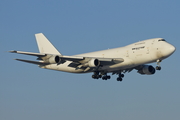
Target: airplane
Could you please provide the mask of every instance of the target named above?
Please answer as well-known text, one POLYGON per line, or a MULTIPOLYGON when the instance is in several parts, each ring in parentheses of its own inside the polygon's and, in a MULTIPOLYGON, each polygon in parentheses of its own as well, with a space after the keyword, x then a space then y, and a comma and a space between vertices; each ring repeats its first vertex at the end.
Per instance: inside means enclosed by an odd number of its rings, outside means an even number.
POLYGON ((13 51, 8 51, 11 53, 15 53, 33 56, 36 56, 38 61, 34 61, 21 59, 14 59, 16 60, 29 63, 35 64, 42 68, 54 70, 67 72, 74 73, 88 73, 93 72, 92 78, 97 79, 102 78, 102 80, 106 80, 111 78, 111 76, 106 74, 110 73, 118 75, 117 80, 118 81, 122 81, 125 73, 130 72, 135 69, 139 74, 144 75, 151 75, 155 74, 156 70, 161 70, 160 62, 165 59, 167 58, 175 52, 176 48, 172 45, 168 43, 165 39, 161 38, 157 38, 149 39, 141 41, 122 47, 110 49, 99 51, 81 54, 70 56, 62 55, 51 43, 43 34, 44 33, 37 33, 39 34, 35 34, 35 37, 37 42, 38 48, 40 53, 28 52, 12 50, 13 51), (153 62, 157 62, 157 66, 155 68, 151 65, 146 65, 153 62))

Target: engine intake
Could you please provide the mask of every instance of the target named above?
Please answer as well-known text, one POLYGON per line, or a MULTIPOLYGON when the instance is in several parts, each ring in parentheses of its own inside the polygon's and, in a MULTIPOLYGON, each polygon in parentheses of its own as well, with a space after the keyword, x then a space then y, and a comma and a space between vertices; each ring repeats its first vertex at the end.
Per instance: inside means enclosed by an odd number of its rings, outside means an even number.
POLYGON ((96 67, 100 65, 100 63, 98 59, 92 59, 88 62, 88 66, 91 67, 96 67))
POLYGON ((156 71, 154 67, 150 65, 144 65, 139 71, 138 69, 138 73, 143 74, 150 75, 155 74, 156 71))
POLYGON ((56 64, 61 62, 61 58, 60 60, 59 56, 53 56, 51 57, 47 60, 45 61, 52 64, 56 64))

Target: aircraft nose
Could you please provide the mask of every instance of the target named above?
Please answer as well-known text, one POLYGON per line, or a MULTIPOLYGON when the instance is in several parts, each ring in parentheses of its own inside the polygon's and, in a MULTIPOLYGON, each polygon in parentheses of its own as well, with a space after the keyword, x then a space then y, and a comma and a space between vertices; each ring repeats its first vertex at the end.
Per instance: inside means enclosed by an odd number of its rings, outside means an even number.
POLYGON ((165 56, 169 56, 173 54, 174 53, 176 49, 173 45, 169 44, 167 44, 165 48, 167 50, 163 51, 165 52, 165 56))
POLYGON ((176 49, 173 45, 169 45, 169 48, 168 46, 169 51, 171 54, 174 53, 176 49))

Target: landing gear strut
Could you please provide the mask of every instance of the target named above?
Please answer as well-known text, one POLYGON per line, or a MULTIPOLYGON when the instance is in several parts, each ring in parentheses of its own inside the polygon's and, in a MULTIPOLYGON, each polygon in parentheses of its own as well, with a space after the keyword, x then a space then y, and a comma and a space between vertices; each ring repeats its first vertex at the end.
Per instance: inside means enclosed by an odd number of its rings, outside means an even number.
POLYGON ((161 70, 160 62, 163 60, 157 60, 157 65, 159 66, 156 66, 156 70, 161 70))
POLYGON ((125 74, 119 73, 117 80, 118 81, 122 81, 124 79, 121 79, 125 76, 123 75, 125 74))

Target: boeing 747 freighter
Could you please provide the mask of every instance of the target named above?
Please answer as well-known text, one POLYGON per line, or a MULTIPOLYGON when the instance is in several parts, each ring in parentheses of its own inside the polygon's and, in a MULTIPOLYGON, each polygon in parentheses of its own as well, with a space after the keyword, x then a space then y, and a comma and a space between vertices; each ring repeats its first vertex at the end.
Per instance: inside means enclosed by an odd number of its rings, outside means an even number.
POLYGON ((167 58, 175 52, 175 47, 167 42, 166 41, 165 39, 161 38, 156 38, 145 40, 138 42, 122 47, 111 49, 81 54, 71 56, 67 56, 60 53, 50 42, 42 33, 38 33, 40 34, 35 34, 36 39, 39 50, 40 53, 38 53, 18 51, 13 50, 8 52, 15 53, 17 53, 27 55, 35 56, 37 57, 37 61, 26 60, 22 59, 14 59, 16 60, 29 63, 35 64, 42 68, 55 70, 73 73, 87 73, 91 72, 93 73, 92 78, 97 79, 101 78, 104 80, 110 79, 110 75, 108 75, 108 73, 112 73, 112 75, 116 74, 118 75, 117 80, 118 81, 122 81, 123 76, 124 78, 124 73, 129 72, 131 72, 134 68, 139 73, 143 75, 146 74, 146 75, 150 75, 155 74, 156 70, 161 70, 160 62, 165 59, 167 58), (157 66, 155 68, 151 65, 146 65, 153 62, 157 62, 157 66))

